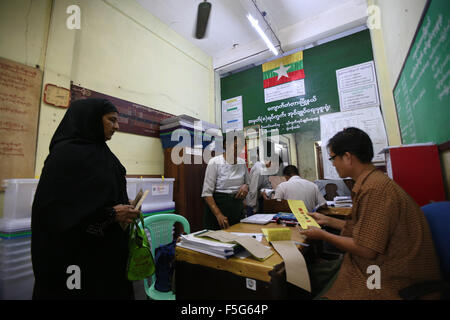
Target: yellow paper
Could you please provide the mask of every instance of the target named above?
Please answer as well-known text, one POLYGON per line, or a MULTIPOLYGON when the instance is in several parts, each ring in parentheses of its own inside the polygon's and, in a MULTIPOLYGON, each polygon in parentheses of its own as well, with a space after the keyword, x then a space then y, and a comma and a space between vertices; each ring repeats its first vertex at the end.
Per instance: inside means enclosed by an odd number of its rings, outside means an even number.
POLYGON ((308 215, 308 211, 303 201, 301 200, 288 200, 289 207, 296 218, 302 229, 307 229, 311 226, 321 228, 319 224, 310 216, 308 215))
POLYGON ((264 235, 265 235, 268 242, 276 241, 280 241, 291 240, 291 229, 287 228, 263 228, 261 229, 264 235))

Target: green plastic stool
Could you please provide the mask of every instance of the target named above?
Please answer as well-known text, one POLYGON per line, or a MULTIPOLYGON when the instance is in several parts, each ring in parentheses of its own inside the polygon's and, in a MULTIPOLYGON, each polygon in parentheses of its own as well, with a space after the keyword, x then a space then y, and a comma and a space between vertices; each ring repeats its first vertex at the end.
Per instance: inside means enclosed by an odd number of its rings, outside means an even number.
MULTIPOLYGON (((190 225, 186 218, 180 215, 174 214, 158 214, 144 218, 144 227, 150 232, 151 250, 153 257, 155 257, 155 249, 161 245, 170 244, 173 240, 173 225, 177 222, 181 223, 186 233, 190 233, 190 225)), ((144 285, 147 296, 153 300, 175 300, 175 295, 172 291, 164 292, 159 291, 154 287, 156 279, 156 275, 152 275, 152 283, 150 287, 148 284, 148 280, 144 278, 144 285)))

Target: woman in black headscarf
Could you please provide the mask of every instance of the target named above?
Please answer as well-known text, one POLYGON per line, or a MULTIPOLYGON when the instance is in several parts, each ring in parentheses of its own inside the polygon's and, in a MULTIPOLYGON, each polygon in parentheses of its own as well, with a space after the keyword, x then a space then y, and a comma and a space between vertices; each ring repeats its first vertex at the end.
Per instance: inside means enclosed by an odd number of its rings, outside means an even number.
POLYGON ((126 190, 125 169, 106 144, 118 127, 118 113, 114 105, 107 100, 95 99, 75 100, 65 114, 50 143, 50 153, 45 162, 36 192, 32 208, 32 260, 35 279, 33 299, 134 299, 132 283, 127 279, 126 272, 128 249, 129 224, 140 214, 130 206, 126 190))

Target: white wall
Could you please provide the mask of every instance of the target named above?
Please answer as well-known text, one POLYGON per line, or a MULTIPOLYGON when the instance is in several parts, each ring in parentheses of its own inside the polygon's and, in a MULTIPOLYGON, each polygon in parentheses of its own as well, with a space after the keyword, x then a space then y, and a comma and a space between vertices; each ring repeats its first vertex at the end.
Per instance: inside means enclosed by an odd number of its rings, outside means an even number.
MULTIPOLYGON (((87 0, 73 1, 59 0, 54 2, 47 49, 46 68, 44 75, 44 84, 51 83, 69 88, 70 82, 106 94, 177 115, 186 114, 214 123, 214 77, 211 58, 184 39, 143 9, 134 0, 87 0), (81 30, 71 30, 66 27, 66 21, 69 16, 66 12, 66 7, 76 3, 81 9, 81 30)), ((160 138, 153 138, 118 132, 108 144, 127 169, 128 174, 163 174, 163 154, 160 138)), ((48 152, 48 146, 52 136, 65 111, 42 103, 39 130, 36 174, 39 175, 48 152)))
POLYGON ((381 24, 385 46, 388 66, 390 73, 390 81, 393 88, 400 72, 414 36, 423 11, 427 1, 425 0, 378 0, 374 3, 379 6, 381 10, 381 24))
POLYGON ((51 8, 51 0, 41 0, 37 1, 27 0, 18 0, 12 1, 4 0, 0 2, 0 56, 7 59, 12 60, 33 67, 37 65, 43 66, 45 58, 46 45, 51 8))
MULTIPOLYGON (((0 56, 31 66, 40 65, 44 72, 43 86, 48 83, 70 89, 70 82, 109 95, 176 115, 185 114, 210 122, 215 122, 214 97, 214 74, 211 57, 187 41, 145 10, 135 0, 22 0, 4 1, 0 1, 0 56), (69 5, 78 5, 81 10, 81 30, 69 30, 65 23, 70 15, 65 11, 69 5)), ((163 151, 160 139, 118 132, 108 144, 127 169, 127 174, 144 175, 163 175, 163 151)), ((35 175, 40 175, 52 136, 66 110, 48 105, 41 100, 35 175)), ((2 210, 3 193, 0 193, 0 213, 2 210)))

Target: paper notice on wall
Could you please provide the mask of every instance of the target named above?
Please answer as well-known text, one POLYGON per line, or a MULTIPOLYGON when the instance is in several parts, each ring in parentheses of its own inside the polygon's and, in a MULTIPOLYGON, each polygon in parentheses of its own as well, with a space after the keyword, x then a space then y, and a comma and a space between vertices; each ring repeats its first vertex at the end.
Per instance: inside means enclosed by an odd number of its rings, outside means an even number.
POLYGON ((378 107, 380 103, 379 100, 378 90, 374 65, 373 60, 368 62, 337 70, 336 73, 341 111, 346 111, 370 107, 378 107))
POLYGON ((368 134, 372 142, 374 151, 374 156, 371 162, 384 162, 385 158, 384 154, 379 154, 379 152, 387 146, 387 137, 383 120, 379 106, 369 108, 359 109, 351 111, 334 113, 320 116, 321 135, 324 176, 325 179, 338 179, 340 178, 331 162, 329 160, 329 154, 327 148, 328 141, 337 133, 343 130, 344 128, 353 127, 359 128, 368 134))
MULTIPOLYGON (((35 159, 39 113, 41 100, 42 72, 40 69, 30 67, 4 58, 0 58, 0 183, 5 179, 32 178, 35 176, 35 159)), ((4 190, 1 185, 0 190, 4 190)))
POLYGON ((283 84, 277 86, 264 89, 265 103, 281 100, 287 99, 293 97, 302 96, 306 94, 305 88, 305 84, 304 79, 294 81, 283 84))
POLYGON ((242 96, 238 96, 233 98, 222 101, 222 128, 223 132, 226 132, 236 130, 240 131, 243 130, 243 123, 242 100, 242 96))

